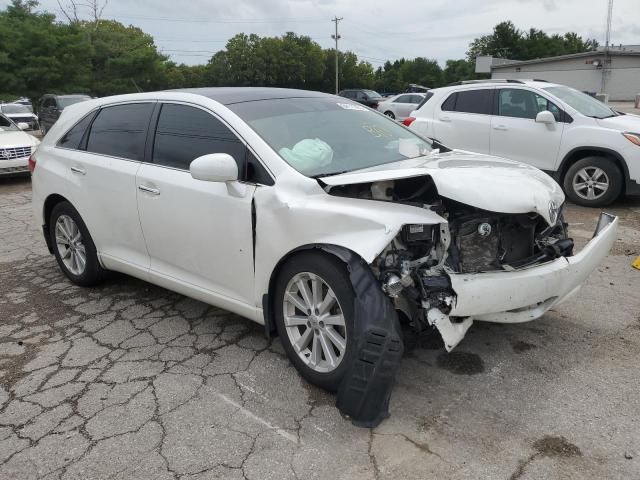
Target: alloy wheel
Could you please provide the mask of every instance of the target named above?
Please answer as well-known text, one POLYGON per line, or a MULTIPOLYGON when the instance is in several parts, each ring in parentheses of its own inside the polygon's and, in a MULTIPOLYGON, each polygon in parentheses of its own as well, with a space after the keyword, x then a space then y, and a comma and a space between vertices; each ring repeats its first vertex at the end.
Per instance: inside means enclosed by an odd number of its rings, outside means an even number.
POLYGON ((610 181, 608 176, 604 170, 598 167, 586 167, 581 169, 574 175, 572 183, 575 193, 581 198, 588 200, 597 200, 606 194, 610 186, 610 181))
POLYGON ((319 276, 310 272, 301 272, 292 277, 286 288, 283 303, 283 313, 284 323, 289 340, 294 350, 300 358, 308 367, 317 372, 326 373, 333 371, 338 367, 345 354, 347 342, 347 334, 344 313, 335 294, 329 285, 319 276))
POLYGON ((72 274, 77 276, 82 275, 86 267, 86 249, 83 241, 82 234, 77 224, 70 216, 63 214, 58 217, 55 227, 55 237, 56 245, 60 257, 65 266, 72 274))

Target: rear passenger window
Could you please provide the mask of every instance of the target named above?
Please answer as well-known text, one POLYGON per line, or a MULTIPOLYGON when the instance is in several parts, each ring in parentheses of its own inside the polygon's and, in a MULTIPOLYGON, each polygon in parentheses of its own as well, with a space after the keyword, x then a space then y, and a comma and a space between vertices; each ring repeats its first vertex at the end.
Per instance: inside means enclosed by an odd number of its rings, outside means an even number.
POLYGON ((102 108, 93 123, 89 134, 86 151, 139 161, 144 160, 144 151, 147 128, 153 107, 152 103, 135 103, 102 108))
POLYGON ((233 132, 214 116, 198 108, 183 105, 169 104, 163 104, 159 117, 155 137, 153 151, 153 163, 180 169, 188 170, 191 162, 201 156, 214 153, 226 153, 232 156, 238 164, 238 171, 242 174, 246 149, 233 132))
POLYGON ((86 130, 89 126, 91 122, 95 115, 95 113, 91 113, 85 117, 66 133, 58 142, 58 146, 65 148, 72 149, 77 149, 81 148, 80 143, 83 137, 86 130))
POLYGON ((483 89, 485 90, 469 90, 457 92, 457 95, 455 107, 455 111, 465 113, 487 114, 487 115, 491 114, 492 109, 491 102, 491 96, 492 90, 483 89))

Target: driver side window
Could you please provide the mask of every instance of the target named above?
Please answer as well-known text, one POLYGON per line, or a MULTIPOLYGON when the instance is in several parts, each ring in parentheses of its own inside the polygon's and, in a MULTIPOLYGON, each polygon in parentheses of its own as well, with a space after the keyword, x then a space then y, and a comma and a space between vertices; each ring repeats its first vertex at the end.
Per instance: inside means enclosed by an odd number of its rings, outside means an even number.
POLYGON ((153 147, 152 162, 156 164, 189 171, 190 162, 203 155, 215 153, 226 153, 232 156, 238 164, 238 171, 242 172, 245 154, 245 146, 222 122, 210 114, 198 108, 176 104, 163 104, 158 120, 153 147))
POLYGON ((201 156, 214 153, 225 153, 231 155, 235 160, 238 166, 239 178, 248 182, 272 185, 273 181, 258 159, 248 150, 240 139, 221 121, 206 111, 193 107, 184 105, 167 103, 162 105, 157 124, 152 153, 152 163, 188 171, 192 161, 201 156))
POLYGON ((497 107, 496 109, 497 115, 511 117, 527 119, 535 119, 538 113, 542 111, 549 110, 559 122, 561 118, 561 111, 557 106, 543 97, 531 91, 520 89, 499 89, 497 97, 497 107))

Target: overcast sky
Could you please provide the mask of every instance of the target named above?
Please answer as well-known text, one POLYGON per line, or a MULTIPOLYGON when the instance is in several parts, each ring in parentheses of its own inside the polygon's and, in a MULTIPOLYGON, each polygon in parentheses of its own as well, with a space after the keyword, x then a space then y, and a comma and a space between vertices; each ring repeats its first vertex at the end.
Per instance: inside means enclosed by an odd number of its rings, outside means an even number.
MULTIPOLYGON (((229 38, 240 32, 274 36, 290 31, 310 36, 323 47, 331 47, 334 24, 330 20, 336 15, 345 19, 339 24, 341 38, 340 49, 351 50, 377 67, 387 59, 422 56, 436 59, 443 65, 446 60, 463 58, 470 40, 490 32, 495 24, 504 20, 512 20, 519 29, 538 28, 550 33, 576 32, 585 37, 594 38, 604 45, 607 0, 181 0, 108 0, 103 16, 134 25, 153 35, 160 50, 176 61, 189 64, 206 63, 215 51, 222 49, 229 38)), ((615 0, 613 12, 612 44, 640 44, 640 25, 639 0, 615 0)), ((53 12, 60 12, 56 0, 40 0, 41 8, 53 12)), ((0 6, 5 7, 10 1, 0 0, 0 6)))

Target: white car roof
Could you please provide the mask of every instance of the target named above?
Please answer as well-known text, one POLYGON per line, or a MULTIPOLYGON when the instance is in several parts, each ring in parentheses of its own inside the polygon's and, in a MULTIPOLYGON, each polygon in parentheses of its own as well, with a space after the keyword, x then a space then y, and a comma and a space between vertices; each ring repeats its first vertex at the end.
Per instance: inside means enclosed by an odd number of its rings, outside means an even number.
POLYGON ((517 81, 506 81, 500 79, 490 80, 450 85, 429 90, 434 93, 460 90, 473 89, 485 87, 490 88, 498 86, 521 87, 526 86, 543 89, 549 87, 564 86, 559 84, 537 80, 521 79, 517 79, 517 81))

